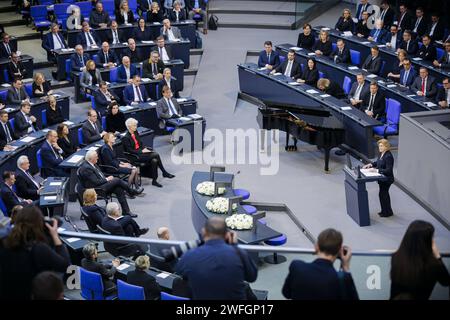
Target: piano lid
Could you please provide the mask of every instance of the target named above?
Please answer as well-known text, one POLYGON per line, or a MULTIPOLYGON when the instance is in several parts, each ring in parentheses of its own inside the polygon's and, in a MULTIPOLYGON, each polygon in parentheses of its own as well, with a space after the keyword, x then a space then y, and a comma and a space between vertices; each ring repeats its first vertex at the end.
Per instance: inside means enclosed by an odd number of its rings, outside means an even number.
POLYGON ((329 110, 326 109, 322 107, 319 108, 315 107, 314 108, 307 106, 297 104, 293 104, 273 101, 269 100, 260 100, 262 105, 268 108, 274 108, 288 110, 293 112, 305 114, 309 114, 324 117, 328 117, 332 116, 329 110))

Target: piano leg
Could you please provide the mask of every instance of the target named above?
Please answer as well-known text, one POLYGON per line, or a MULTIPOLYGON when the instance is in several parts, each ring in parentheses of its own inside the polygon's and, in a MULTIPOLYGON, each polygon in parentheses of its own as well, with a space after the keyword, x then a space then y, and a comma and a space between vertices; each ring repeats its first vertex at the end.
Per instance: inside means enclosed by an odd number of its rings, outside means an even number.
POLYGON ((325 156, 325 167, 324 169, 326 173, 330 173, 329 167, 329 163, 330 153, 331 148, 324 148, 325 156))

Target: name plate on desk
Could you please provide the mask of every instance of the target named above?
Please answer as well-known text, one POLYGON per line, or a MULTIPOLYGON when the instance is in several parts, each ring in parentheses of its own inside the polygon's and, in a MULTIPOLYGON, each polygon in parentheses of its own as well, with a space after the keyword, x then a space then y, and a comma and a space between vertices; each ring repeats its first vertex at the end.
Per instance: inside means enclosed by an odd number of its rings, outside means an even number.
POLYGON ((19 141, 27 143, 32 141, 36 139, 37 138, 33 137, 30 136, 28 137, 23 138, 19 141))
POLYGON ((141 42, 144 44, 154 44, 154 41, 142 40, 141 42))
POLYGON ((49 201, 50 202, 55 201, 57 200, 57 196, 45 196, 44 199, 45 201, 49 201))
POLYGON ((178 98, 177 101, 178 103, 183 102, 185 102, 189 99, 185 98, 178 98))
POLYGON ((151 106, 155 106, 158 104, 155 102, 149 102, 148 104, 151 106))
POLYGON ((311 94, 315 94, 319 93, 319 92, 313 89, 308 89, 310 90, 306 90, 306 92, 311 94))

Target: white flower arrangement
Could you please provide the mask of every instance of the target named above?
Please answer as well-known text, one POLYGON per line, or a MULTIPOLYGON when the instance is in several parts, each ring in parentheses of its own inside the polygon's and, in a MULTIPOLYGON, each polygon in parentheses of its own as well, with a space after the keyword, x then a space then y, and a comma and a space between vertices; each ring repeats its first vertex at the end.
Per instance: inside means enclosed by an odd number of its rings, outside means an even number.
MULTIPOLYGON (((228 206, 229 202, 228 198, 221 197, 217 197, 207 201, 206 206, 207 210, 214 213, 225 214, 228 212, 228 206)), ((232 209, 233 211, 237 209, 237 205, 238 204, 234 203, 232 209)))
MULTIPOLYGON (((200 194, 208 196, 213 196, 214 194, 215 183, 210 181, 204 181, 206 182, 199 183, 196 187, 196 191, 200 194)), ((218 194, 224 194, 226 190, 224 187, 219 187, 218 192, 218 194)))
POLYGON ((245 214, 234 214, 231 216, 226 218, 225 220, 227 227, 237 230, 247 230, 252 229, 253 225, 253 218, 251 215, 245 214))

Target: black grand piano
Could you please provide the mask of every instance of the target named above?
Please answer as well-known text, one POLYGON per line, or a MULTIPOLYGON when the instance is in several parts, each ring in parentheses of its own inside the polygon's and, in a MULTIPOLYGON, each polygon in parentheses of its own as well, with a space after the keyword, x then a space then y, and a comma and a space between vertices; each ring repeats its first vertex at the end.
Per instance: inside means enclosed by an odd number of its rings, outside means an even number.
POLYGON ((258 111, 257 120, 260 128, 269 130, 276 129, 286 132, 286 143, 285 147, 286 151, 293 151, 297 150, 297 139, 301 140, 310 144, 315 145, 325 153, 325 171, 329 173, 329 155, 332 148, 337 147, 345 142, 345 132, 343 124, 327 110, 313 109, 298 105, 277 103, 272 101, 262 101, 258 111), (289 145, 289 139, 291 135, 293 138, 293 145, 289 145))

